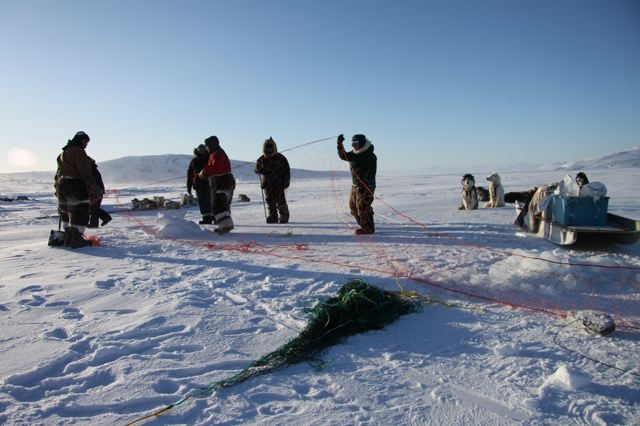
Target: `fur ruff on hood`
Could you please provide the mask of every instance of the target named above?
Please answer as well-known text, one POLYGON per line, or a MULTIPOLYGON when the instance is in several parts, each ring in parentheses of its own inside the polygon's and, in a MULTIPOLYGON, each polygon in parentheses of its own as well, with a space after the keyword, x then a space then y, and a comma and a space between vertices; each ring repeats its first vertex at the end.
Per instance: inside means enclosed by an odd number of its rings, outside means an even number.
POLYGON ((367 139, 365 145, 359 149, 353 148, 353 153, 356 154, 360 154, 366 151, 371 147, 372 147, 372 143, 367 139))
POLYGON ((270 138, 264 141, 263 144, 262 148, 262 152, 265 153, 266 147, 269 145, 273 146, 273 152, 269 155, 274 155, 279 152, 278 151, 276 142, 270 137, 270 138))

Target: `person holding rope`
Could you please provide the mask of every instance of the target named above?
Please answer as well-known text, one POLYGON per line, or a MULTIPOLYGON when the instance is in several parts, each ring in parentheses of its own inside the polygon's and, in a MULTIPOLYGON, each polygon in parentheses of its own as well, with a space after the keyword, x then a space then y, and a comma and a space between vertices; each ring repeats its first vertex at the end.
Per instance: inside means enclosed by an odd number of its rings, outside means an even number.
POLYGON ((201 180, 208 180, 210 187, 212 209, 213 219, 218 226, 215 230, 218 234, 224 234, 229 232, 235 227, 231 215, 231 203, 236 184, 234 176, 231 172, 231 164, 229 158, 223 149, 220 147, 219 140, 216 136, 211 136, 205 139, 205 144, 209 152, 209 158, 207 163, 198 175, 201 180))
POLYGON ((197 200, 202 219, 198 224, 213 224, 213 219, 211 200, 211 192, 209 181, 199 179, 198 175, 201 171, 208 163, 209 155, 207 148, 204 144, 200 144, 194 151, 194 157, 189 164, 187 174, 187 192, 191 197, 193 188, 195 188, 197 200))
POLYGON ((266 224, 279 223, 288 223, 289 219, 289 211, 285 195, 285 189, 289 187, 290 183, 290 166, 286 157, 277 151, 277 145, 271 137, 263 142, 263 155, 256 162, 255 173, 261 175, 261 187, 266 196, 266 202, 268 209, 268 215, 266 218, 266 224))
POLYGON ((342 133, 337 137, 337 148, 339 158, 350 163, 350 167, 352 178, 352 186, 349 201, 350 212, 355 217, 360 228, 356 229, 355 235, 366 235, 375 233, 374 216, 374 212, 372 206, 376 184, 377 158, 374 152, 374 147, 364 134, 355 134, 352 138, 352 151, 347 152, 343 145, 345 139, 342 133))

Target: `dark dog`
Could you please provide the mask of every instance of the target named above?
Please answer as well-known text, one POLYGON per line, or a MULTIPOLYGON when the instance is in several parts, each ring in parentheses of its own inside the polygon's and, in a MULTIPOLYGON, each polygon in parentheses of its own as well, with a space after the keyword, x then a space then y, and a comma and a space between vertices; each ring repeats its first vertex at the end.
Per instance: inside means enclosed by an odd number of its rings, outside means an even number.
POLYGON ((478 202, 477 193, 475 185, 475 179, 473 175, 469 174, 466 174, 462 177, 461 182, 462 188, 461 192, 462 198, 462 203, 458 209, 461 210, 472 210, 478 208, 478 202))
POLYGON ((483 187, 479 186, 476 187, 477 194, 477 198, 479 202, 486 202, 490 200, 490 195, 488 190, 483 187))

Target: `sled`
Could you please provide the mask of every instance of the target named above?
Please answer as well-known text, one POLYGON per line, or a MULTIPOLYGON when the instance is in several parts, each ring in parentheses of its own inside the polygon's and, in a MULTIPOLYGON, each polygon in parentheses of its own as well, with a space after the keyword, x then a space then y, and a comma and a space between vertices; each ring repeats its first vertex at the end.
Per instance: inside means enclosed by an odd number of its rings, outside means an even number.
POLYGON ((62 246, 64 245, 65 231, 57 230, 51 230, 48 242, 48 246, 53 247, 62 246))
POLYGON ((607 213, 606 218, 603 225, 586 226, 572 225, 565 225, 553 220, 552 215, 548 215, 548 218, 544 218, 540 224, 539 235, 552 242, 559 245, 570 245, 576 243, 580 237, 603 238, 622 244, 629 244, 634 243, 640 240, 640 221, 638 221, 611 213, 607 213))
POLYGON ((50 233, 48 242, 48 246, 53 247, 63 246, 64 244, 65 233, 66 232, 61 230, 61 217, 59 216, 58 230, 51 230, 50 233))

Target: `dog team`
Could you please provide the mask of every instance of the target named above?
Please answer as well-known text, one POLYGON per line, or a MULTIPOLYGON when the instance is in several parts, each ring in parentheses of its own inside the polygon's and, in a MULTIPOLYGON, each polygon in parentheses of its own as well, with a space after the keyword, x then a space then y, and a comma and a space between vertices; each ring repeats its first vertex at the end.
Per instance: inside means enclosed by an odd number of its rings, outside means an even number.
POLYGON ((502 185, 500 176, 497 172, 493 172, 485 178, 489 183, 489 190, 475 185, 475 179, 473 175, 469 174, 465 174, 461 179, 462 191, 461 189, 462 202, 458 209, 461 210, 474 210, 479 208, 479 202, 487 202, 484 206, 485 208, 505 207, 504 189, 502 185))

